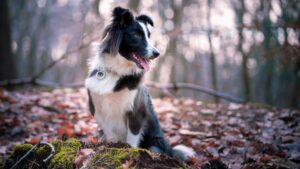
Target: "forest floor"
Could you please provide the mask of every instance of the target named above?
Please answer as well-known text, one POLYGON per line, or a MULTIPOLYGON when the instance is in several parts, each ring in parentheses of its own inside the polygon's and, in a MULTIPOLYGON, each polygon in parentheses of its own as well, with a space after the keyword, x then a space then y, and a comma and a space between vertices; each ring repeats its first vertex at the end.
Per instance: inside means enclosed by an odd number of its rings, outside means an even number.
MULTIPOLYGON (((219 160, 226 164, 229 168, 235 169, 244 168, 299 168, 300 164, 300 111, 288 109, 278 109, 266 105, 254 104, 217 104, 207 103, 186 98, 173 99, 169 98, 153 99, 154 108, 158 115, 160 122, 165 134, 171 145, 183 144, 193 148, 197 154, 196 158, 191 158, 190 167, 196 168, 201 166, 210 160, 219 160)), ((14 145, 22 143, 27 143, 34 144, 40 141, 50 141, 67 136, 79 138, 82 142, 91 143, 97 143, 98 131, 98 127, 93 118, 90 114, 87 105, 87 97, 85 89, 61 89, 33 88, 28 87, 11 90, 0 88, 0 159, 4 160, 8 158, 11 153, 14 145)))

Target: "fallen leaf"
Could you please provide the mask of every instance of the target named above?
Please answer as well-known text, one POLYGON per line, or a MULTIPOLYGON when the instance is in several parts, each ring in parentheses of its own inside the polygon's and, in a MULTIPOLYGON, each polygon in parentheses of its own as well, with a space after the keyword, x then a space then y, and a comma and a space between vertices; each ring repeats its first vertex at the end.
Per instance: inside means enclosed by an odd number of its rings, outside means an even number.
POLYGON ((69 137, 70 137, 74 136, 74 132, 73 129, 65 127, 62 127, 57 129, 57 134, 61 136, 66 135, 69 137))
POLYGON ((88 138, 87 142, 96 144, 97 142, 98 144, 98 139, 93 137, 92 138, 88 138))
POLYGON ((209 152, 209 156, 215 157, 219 157, 219 154, 217 149, 213 147, 208 147, 206 150, 208 154, 209 152))
POLYGON ((290 156, 289 159, 289 160, 299 163, 300 161, 300 153, 295 151, 293 151, 290 156))
POLYGON ((202 164, 200 161, 200 159, 199 161, 196 157, 192 156, 189 156, 188 158, 188 162, 193 163, 191 164, 197 168, 199 167, 200 168, 202 164))
POLYGON ((269 162, 271 158, 267 155, 264 155, 260 157, 259 161, 265 163, 269 162))
POLYGON ((78 151, 76 156, 74 160, 74 163, 79 169, 81 166, 85 166, 87 162, 84 161, 88 161, 89 158, 94 154, 95 154, 95 151, 93 149, 89 149, 85 148, 86 149, 82 149, 78 151))
POLYGON ((181 139, 182 138, 178 135, 175 135, 173 136, 168 139, 171 146, 172 145, 173 146, 178 144, 181 139))
POLYGON ((183 135, 196 136, 208 136, 208 133, 196 131, 192 131, 185 129, 179 129, 179 133, 183 135))
POLYGON ((40 138, 32 137, 34 138, 27 139, 26 142, 30 144, 36 144, 42 140, 40 138))
POLYGON ((126 160, 124 164, 122 164, 123 169, 129 169, 133 162, 132 160, 126 160))

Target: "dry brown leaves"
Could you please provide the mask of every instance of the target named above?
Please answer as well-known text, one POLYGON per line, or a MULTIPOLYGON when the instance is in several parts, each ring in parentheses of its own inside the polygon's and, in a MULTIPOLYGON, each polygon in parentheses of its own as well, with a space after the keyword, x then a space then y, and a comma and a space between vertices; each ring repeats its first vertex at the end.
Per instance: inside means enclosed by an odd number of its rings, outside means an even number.
MULTIPOLYGON (((283 109, 277 109, 266 106, 259 105, 221 104, 219 105, 197 101, 185 98, 177 99, 163 98, 165 99, 154 99, 153 103, 166 136, 172 145, 183 144, 194 148, 198 155, 191 160, 192 165, 197 166, 204 164, 209 160, 221 160, 232 169, 245 168, 297 168, 300 164, 300 112, 295 110, 283 109)), ((27 142, 33 144, 41 140, 53 140, 64 136, 73 137, 77 137, 86 142, 97 143, 98 131, 95 121, 88 111, 86 92, 84 89, 57 89, 53 90, 25 88, 11 91, 0 89, 0 157, 5 158, 9 155, 14 144, 27 142)), ((76 161, 83 165, 87 151, 83 150, 76 161)), ((129 165, 125 163, 124 168, 129 165)))

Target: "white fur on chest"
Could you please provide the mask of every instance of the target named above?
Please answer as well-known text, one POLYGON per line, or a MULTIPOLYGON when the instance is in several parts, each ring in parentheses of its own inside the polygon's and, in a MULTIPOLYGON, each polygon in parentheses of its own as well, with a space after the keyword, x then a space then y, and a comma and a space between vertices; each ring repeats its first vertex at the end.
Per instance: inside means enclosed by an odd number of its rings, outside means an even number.
POLYGON ((96 120, 101 127, 104 131, 107 141, 115 142, 120 141, 126 142, 127 132, 126 116, 126 112, 132 110, 133 105, 135 97, 137 93, 137 90, 132 90, 124 89, 120 91, 108 94, 100 95, 95 93, 91 93, 95 108, 95 116, 96 120))

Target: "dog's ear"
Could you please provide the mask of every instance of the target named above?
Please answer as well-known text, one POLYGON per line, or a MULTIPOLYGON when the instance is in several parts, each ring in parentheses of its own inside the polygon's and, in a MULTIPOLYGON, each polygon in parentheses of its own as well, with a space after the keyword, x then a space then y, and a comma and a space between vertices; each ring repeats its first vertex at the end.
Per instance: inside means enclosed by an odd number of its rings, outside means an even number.
POLYGON ((141 15, 136 18, 136 19, 146 24, 151 24, 149 25, 154 26, 153 21, 149 16, 145 15, 141 15))
POLYGON ((127 9, 125 9, 121 7, 116 7, 113 11, 113 24, 118 25, 122 27, 124 27, 129 24, 134 20, 134 17, 132 13, 127 9))
POLYGON ((113 9, 112 15, 113 19, 111 24, 107 26, 108 27, 104 30, 103 37, 104 39, 108 34, 108 39, 107 48, 108 52, 113 55, 116 55, 119 49, 120 44, 123 36, 122 29, 132 22, 133 22, 134 18, 132 13, 127 9, 121 8, 122 7, 117 7, 113 9))

